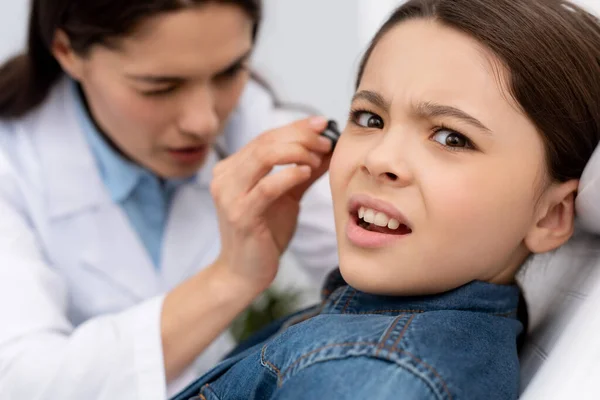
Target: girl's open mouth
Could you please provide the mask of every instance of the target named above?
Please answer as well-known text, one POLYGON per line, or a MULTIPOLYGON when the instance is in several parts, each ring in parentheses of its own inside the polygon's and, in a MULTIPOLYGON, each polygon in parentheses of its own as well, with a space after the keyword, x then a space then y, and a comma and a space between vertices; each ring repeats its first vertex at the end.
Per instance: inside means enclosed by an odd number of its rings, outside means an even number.
POLYGON ((404 235, 412 233, 412 231, 409 227, 404 224, 398 224, 396 228, 395 222, 392 226, 394 229, 390 228, 389 225, 381 226, 377 225, 374 223, 366 222, 363 218, 355 217, 355 223, 361 228, 368 231, 373 232, 391 235, 404 235))
POLYGON ((351 213, 346 230, 346 234, 351 243, 359 247, 368 248, 378 248, 383 247, 408 236, 412 233, 412 229, 405 224, 394 218, 389 218, 386 214, 362 207, 356 212, 351 213))

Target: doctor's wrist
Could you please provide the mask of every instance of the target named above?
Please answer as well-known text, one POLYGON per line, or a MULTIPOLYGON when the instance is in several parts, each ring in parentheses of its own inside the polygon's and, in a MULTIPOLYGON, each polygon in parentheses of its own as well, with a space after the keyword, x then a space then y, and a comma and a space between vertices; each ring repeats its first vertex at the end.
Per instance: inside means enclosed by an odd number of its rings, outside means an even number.
POLYGON ((249 302, 248 305, 253 301, 269 287, 271 282, 256 281, 235 272, 224 260, 219 259, 209 267, 211 269, 212 281, 220 287, 220 291, 226 292, 240 298, 240 300, 249 302))
POLYGON ((167 381, 171 381, 180 375, 220 334, 226 330, 239 314, 243 312, 255 300, 262 290, 258 287, 236 275, 222 265, 217 262, 203 269, 168 293, 165 298, 161 315, 161 332, 165 370, 167 381))

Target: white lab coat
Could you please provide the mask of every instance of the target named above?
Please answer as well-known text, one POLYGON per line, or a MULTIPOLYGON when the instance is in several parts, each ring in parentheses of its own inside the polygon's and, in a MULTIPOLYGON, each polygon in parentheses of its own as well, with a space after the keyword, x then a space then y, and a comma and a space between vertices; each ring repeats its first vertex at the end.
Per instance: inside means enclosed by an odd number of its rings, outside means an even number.
MULTIPOLYGON (((165 232, 161 270, 157 271, 121 208, 111 201, 76 119, 73 91, 66 80, 56 86, 44 104, 24 118, 0 123, 0 400, 60 399, 67 400, 163 399, 189 382, 197 371, 191 369, 177 382, 166 388, 160 336, 160 315, 164 294, 214 260, 220 249, 217 219, 208 187, 217 157, 214 153, 193 182, 176 193, 165 232)), ((303 203, 298 229, 290 248, 317 282, 337 263, 333 218, 327 181, 322 179, 307 195, 303 203)), ((290 122, 299 116, 274 110, 271 96, 261 87, 251 81, 222 139, 229 151, 235 151, 264 130, 290 122)), ((204 369, 216 362, 232 343, 225 333, 198 360, 204 369)))

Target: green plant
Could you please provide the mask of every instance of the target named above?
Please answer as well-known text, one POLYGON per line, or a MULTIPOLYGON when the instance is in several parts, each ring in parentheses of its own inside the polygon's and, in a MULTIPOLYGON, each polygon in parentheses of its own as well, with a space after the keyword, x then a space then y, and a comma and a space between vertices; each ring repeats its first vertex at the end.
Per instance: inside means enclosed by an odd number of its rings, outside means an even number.
POLYGON ((273 288, 271 288, 266 291, 232 323, 230 330, 234 338, 239 342, 243 341, 272 322, 292 313, 297 309, 298 303, 301 293, 297 291, 279 291, 273 288))

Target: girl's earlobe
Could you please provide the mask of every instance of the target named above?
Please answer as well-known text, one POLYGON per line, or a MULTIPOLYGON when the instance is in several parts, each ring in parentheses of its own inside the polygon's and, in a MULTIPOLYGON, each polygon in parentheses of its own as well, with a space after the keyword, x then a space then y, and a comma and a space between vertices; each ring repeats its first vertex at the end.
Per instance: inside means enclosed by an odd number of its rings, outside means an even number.
POLYGON ((525 239, 525 243, 528 249, 533 253, 544 253, 555 249, 561 246, 570 239, 574 231, 575 209, 575 200, 578 184, 578 180, 571 180, 563 183, 555 184, 547 189, 543 199, 540 203, 540 213, 525 239))

